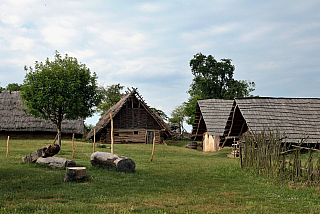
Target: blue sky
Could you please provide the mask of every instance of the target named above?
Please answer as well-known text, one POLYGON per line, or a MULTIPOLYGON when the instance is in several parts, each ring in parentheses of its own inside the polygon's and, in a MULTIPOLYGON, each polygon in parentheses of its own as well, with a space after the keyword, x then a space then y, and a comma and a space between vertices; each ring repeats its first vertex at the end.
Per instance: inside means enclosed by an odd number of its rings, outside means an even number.
MULTIPOLYGON (((256 1, 216 0, 200 1, 112 1, 100 0, 90 1, 2 0, 0 4, 0 86, 4 87, 9 83, 22 83, 25 75, 24 66, 33 66, 35 61, 43 61, 48 57, 52 59, 55 50, 76 58, 97 73, 99 83, 106 85, 119 83, 127 87, 137 87, 149 105, 163 110, 169 115, 175 107, 188 99, 187 91, 192 80, 189 62, 196 53, 211 54, 217 59, 230 58, 235 66, 235 79, 255 81, 256 85, 254 95, 274 97, 319 97, 320 79, 320 1, 256 1)), ((97 115, 85 122, 94 124, 99 120, 97 115)))

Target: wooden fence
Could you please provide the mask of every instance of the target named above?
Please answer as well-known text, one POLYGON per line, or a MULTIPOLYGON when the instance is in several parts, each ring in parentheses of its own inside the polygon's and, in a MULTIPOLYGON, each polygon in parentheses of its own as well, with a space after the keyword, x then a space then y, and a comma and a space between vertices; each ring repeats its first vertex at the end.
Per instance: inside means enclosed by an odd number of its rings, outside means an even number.
POLYGON ((284 137, 285 136, 278 133, 268 132, 264 132, 260 134, 248 134, 244 136, 243 140, 240 144, 240 162, 242 168, 250 168, 260 173, 264 173, 277 178, 282 178, 280 179, 296 182, 303 182, 309 185, 314 184, 318 184, 320 180, 319 178, 320 172, 320 150, 316 149, 318 145, 302 146, 306 144, 307 139, 303 139, 295 145, 286 143, 283 143, 284 137))

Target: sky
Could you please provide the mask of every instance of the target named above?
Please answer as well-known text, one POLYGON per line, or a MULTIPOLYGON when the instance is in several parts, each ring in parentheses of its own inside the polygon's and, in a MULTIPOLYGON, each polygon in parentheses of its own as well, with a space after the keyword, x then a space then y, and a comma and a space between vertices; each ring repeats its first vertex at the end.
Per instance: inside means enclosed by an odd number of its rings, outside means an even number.
MULTIPOLYGON (((171 0, 151 1, 125 1, 96 0, 92 1, 76 0, 57 0, 53 1, 43 0, 0 0, 0 86, 5 87, 9 83, 22 83, 26 73, 23 66, 34 66, 35 61, 45 61, 47 57, 52 60, 56 49, 62 55, 66 54, 77 59, 97 74, 99 84, 105 86, 119 83, 127 88, 135 87, 144 98, 148 105, 162 110, 169 116, 173 109, 187 100, 189 96, 187 92, 193 79, 189 63, 195 54, 200 53, 213 56, 218 60, 229 57, 235 67, 234 78, 238 80, 247 80, 255 82, 256 88, 252 94, 269 97, 319 97, 320 79, 320 1, 309 1, 284 0, 280 1, 232 0, 221 0, 175 1, 171 0)), ((84 122, 95 125, 100 117, 96 115, 84 122)))

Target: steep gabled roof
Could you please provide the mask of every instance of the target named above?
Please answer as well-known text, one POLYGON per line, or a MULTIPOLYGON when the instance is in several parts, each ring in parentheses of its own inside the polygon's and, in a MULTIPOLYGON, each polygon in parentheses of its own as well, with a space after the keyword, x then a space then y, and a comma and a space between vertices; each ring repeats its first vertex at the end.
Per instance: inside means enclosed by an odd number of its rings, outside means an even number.
MULTIPOLYGON (((31 115, 25 115, 22 110, 22 102, 20 96, 20 91, 0 91, 0 131, 32 131, 30 132, 39 131, 57 132, 56 125, 50 121, 42 120, 44 119, 35 118, 31 115)), ((68 133, 83 134, 84 129, 83 120, 64 120, 62 123, 62 133, 68 133)))
POLYGON ((270 130, 277 131, 281 134, 285 133, 290 140, 294 142, 299 142, 303 138, 308 137, 308 143, 315 143, 320 142, 320 99, 314 98, 268 98, 258 97, 256 98, 237 98, 235 101, 250 131, 257 133, 270 130))
POLYGON ((135 96, 142 105, 151 116, 152 116, 162 129, 164 129, 168 134, 170 136, 172 135, 170 127, 163 120, 159 115, 148 106, 139 94, 136 89, 132 89, 117 103, 104 113, 101 117, 96 125, 88 134, 86 138, 88 140, 93 138, 95 128, 96 134, 98 134, 111 122, 110 114, 111 113, 113 119, 116 116, 121 109, 126 103, 130 96, 135 96))
POLYGON ((192 134, 195 135, 202 135, 204 131, 207 131, 209 135, 218 136, 222 136, 224 132, 227 121, 234 101, 233 100, 221 99, 205 99, 203 100, 198 100, 197 102, 197 106, 198 111, 196 114, 196 118, 195 122, 193 126, 193 130, 192 134), (206 130, 203 129, 199 130, 202 118, 204 122, 206 127, 206 130))

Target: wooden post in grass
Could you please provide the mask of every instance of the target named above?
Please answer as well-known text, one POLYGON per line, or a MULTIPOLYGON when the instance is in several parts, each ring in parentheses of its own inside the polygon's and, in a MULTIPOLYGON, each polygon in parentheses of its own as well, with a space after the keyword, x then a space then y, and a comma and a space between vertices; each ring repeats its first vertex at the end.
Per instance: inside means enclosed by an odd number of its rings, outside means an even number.
POLYGON ((59 135, 59 131, 60 132, 59 130, 55 138, 53 143, 51 144, 54 145, 59 135))
POLYGON ((113 145, 114 147, 113 143, 114 145, 113 140, 113 120, 111 112, 110 112, 111 126, 111 154, 113 154, 114 149, 113 145))
POLYGON ((153 145, 152 153, 151 157, 151 161, 153 161, 153 159, 155 148, 155 136, 154 134, 153 145))
POLYGON ((72 157, 74 158, 75 151, 74 142, 74 134, 73 132, 72 139, 72 146, 73 150, 72 157))
POLYGON ((8 136, 7 141, 7 148, 6 157, 8 157, 9 151, 9 140, 10 136, 8 136))
POLYGON ((96 139, 95 141, 96 132, 94 127, 94 137, 93 150, 93 154, 95 151, 95 143, 96 139))

